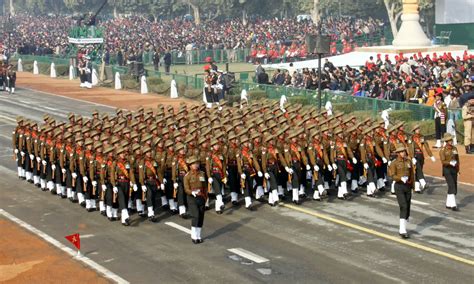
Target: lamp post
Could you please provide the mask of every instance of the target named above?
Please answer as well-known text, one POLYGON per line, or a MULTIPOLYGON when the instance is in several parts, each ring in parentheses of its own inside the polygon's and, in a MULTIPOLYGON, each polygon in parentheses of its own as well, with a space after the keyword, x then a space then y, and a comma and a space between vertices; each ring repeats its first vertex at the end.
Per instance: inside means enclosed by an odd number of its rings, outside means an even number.
POLYGON ((11 47, 11 35, 13 32, 13 24, 11 20, 11 13, 9 13, 8 18, 8 19, 4 24, 4 28, 7 33, 8 31, 8 49, 6 55, 6 63, 9 64, 11 47))

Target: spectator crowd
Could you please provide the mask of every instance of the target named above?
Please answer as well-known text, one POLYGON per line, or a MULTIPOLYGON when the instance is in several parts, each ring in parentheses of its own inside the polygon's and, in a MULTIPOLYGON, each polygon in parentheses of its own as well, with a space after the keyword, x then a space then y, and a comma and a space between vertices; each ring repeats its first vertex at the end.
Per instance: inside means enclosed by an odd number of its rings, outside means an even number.
MULTIPOLYGON (((99 21, 98 25, 104 32, 105 47, 109 55, 121 57, 125 60, 130 56, 135 56, 140 53, 157 51, 163 53, 167 50, 173 50, 179 52, 184 56, 194 50, 214 50, 219 49, 226 50, 231 60, 235 57, 235 50, 243 48, 250 49, 249 61, 259 60, 277 61, 283 58, 288 59, 306 58, 305 35, 310 34, 317 34, 319 29, 315 24, 307 20, 299 21, 295 19, 266 19, 256 18, 249 21, 244 25, 240 19, 231 19, 223 21, 206 21, 197 26, 191 21, 179 18, 168 20, 151 21, 144 16, 130 16, 99 21)), ((43 16, 24 14, 18 14, 12 17, 14 24, 14 31, 11 44, 12 52, 41 55, 48 54, 66 54, 68 46, 68 34, 71 28, 76 24, 76 20, 71 16, 43 16)), ((377 19, 335 18, 329 17, 324 19, 322 26, 323 33, 332 36, 332 53, 336 53, 336 42, 342 43, 344 47, 342 52, 349 52, 357 45, 365 45, 360 42, 356 45, 356 39, 363 39, 367 42, 379 41, 384 27, 384 22, 377 19)), ((3 32, 1 41, 6 42, 7 34, 3 32)))
MULTIPOLYGON (((409 57, 402 54, 397 55, 393 62, 389 57, 378 54, 376 58, 371 57, 366 61, 365 65, 358 68, 349 66, 339 67, 334 66, 327 58, 322 69, 321 80, 322 89, 337 91, 351 92, 353 96, 360 96, 398 101, 422 103, 432 106, 438 93, 454 99, 471 90, 474 77, 474 54, 470 54, 466 51, 463 55, 454 57, 449 52, 439 55, 435 53, 423 56, 420 52, 409 57)), ((301 70, 297 70, 290 65, 286 70, 276 69, 270 77, 261 66, 257 68, 257 82, 263 84, 270 84, 317 90, 319 80, 317 70, 305 68, 301 70)))

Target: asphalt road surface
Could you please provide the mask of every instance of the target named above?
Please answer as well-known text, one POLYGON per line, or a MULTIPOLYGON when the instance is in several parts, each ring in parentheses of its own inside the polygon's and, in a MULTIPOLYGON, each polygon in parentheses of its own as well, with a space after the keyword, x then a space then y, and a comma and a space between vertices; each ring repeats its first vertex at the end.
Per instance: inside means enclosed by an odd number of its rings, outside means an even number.
POLYGON ((414 283, 471 283, 474 278, 474 186, 460 185, 457 197, 460 212, 445 210, 446 186, 444 180, 428 178, 430 186, 422 195, 414 195, 411 216, 408 228, 411 237, 407 242, 398 238, 398 206, 395 198, 388 193, 373 200, 360 194, 345 202, 331 197, 322 202, 306 201, 301 206, 283 205, 273 208, 265 204, 259 204, 253 213, 242 208, 235 209, 227 202, 224 214, 218 215, 211 210, 207 212, 203 232, 204 244, 194 246, 184 228, 189 229, 190 221, 160 211, 158 223, 151 223, 133 214, 131 227, 122 227, 119 222, 111 223, 97 212, 88 213, 80 206, 41 190, 17 178, 15 164, 12 158, 11 135, 17 114, 40 122, 44 113, 52 114, 58 119, 66 119, 67 113, 71 111, 88 117, 94 108, 102 112, 114 112, 113 108, 18 88, 15 95, 0 94, 0 208, 49 235, 65 245, 70 246, 63 236, 77 232, 82 234, 82 253, 94 261, 131 283, 258 283, 262 282, 285 283, 414 283))

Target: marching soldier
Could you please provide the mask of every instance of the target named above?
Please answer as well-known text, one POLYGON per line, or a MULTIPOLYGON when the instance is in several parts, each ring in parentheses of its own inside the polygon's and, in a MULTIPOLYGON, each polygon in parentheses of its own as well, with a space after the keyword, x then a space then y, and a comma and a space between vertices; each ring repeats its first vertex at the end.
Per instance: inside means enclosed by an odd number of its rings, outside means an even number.
POLYGON ((216 200, 215 203, 215 210, 217 214, 222 214, 225 207, 223 200, 223 196, 224 186, 227 182, 226 169, 226 162, 223 153, 221 152, 220 145, 217 139, 213 139, 211 142, 211 150, 210 154, 206 159, 206 170, 208 178, 209 187, 209 191, 212 191, 215 195, 216 200))
POLYGON ((118 220, 118 211, 119 205, 117 195, 114 191, 112 184, 112 174, 114 174, 113 170, 115 158, 114 155, 114 146, 110 146, 104 150, 104 155, 106 155, 106 159, 105 166, 102 171, 103 178, 102 178, 104 182, 101 187, 102 191, 101 193, 105 202, 106 208, 106 215, 109 221, 114 221, 118 220))
POLYGON ((139 181, 141 185, 142 195, 142 201, 146 201, 147 210, 148 218, 151 222, 156 222, 155 212, 155 208, 158 208, 156 202, 158 195, 158 190, 162 188, 159 181, 160 179, 158 171, 157 172, 158 165, 154 159, 153 161, 152 150, 150 147, 146 146, 143 148, 144 157, 139 163, 139 181))
POLYGON ((188 164, 190 168, 190 172, 187 172, 183 180, 185 193, 187 194, 189 207, 192 218, 191 223, 191 236, 193 244, 198 244, 203 242, 201 235, 202 228, 204 220, 205 208, 206 199, 208 198, 206 185, 206 181, 204 172, 199 170, 199 159, 193 156, 188 159, 188 164))
POLYGON ((23 136, 24 136, 24 129, 23 125, 24 119, 23 117, 17 117, 17 126, 13 132, 12 133, 12 147, 14 150, 14 158, 17 163, 17 166, 18 176, 21 180, 26 178, 26 174, 24 170, 24 163, 26 147, 23 136))
MULTIPOLYGON (((167 150, 165 155, 164 164, 164 171, 163 169, 164 175, 163 182, 165 185, 165 192, 167 200, 168 200, 169 208, 172 214, 177 214, 178 210, 177 208, 174 194, 175 190, 175 184, 172 178, 172 170, 175 165, 175 159, 174 144, 171 140, 167 140, 164 145, 167 150)), ((178 186, 176 183, 176 188, 178 186)))
POLYGON ((186 174, 189 170, 189 169, 186 163, 186 156, 185 151, 184 144, 178 143, 175 148, 177 155, 173 158, 175 158, 172 163, 172 175, 173 187, 174 191, 173 194, 173 198, 177 199, 179 212, 180 217, 187 218, 186 207, 187 204, 186 199, 186 195, 184 189, 183 179, 186 174))
POLYGON ((448 190, 446 202, 446 208, 454 211, 458 211, 457 205, 455 197, 457 193, 457 178, 459 174, 460 165, 459 160, 459 154, 457 148, 453 144, 453 138, 451 134, 445 133, 443 140, 446 144, 440 151, 440 160, 442 164, 442 172, 448 186, 448 190))
POLYGON ((409 237, 406 227, 407 221, 410 215, 411 197, 411 193, 414 182, 414 173, 412 169, 412 164, 410 160, 407 156, 407 152, 405 148, 402 144, 399 144, 396 149, 397 157, 390 165, 390 173, 392 178, 395 183, 395 191, 400 210, 400 218, 399 233, 401 237, 405 239, 409 237))
POLYGON ((234 206, 238 205, 238 197, 240 185, 239 181, 240 179, 237 166, 237 156, 239 152, 239 146, 237 143, 237 135, 233 132, 231 132, 228 137, 228 141, 229 145, 227 152, 227 159, 228 181, 228 185, 230 188, 231 201, 234 206))
POLYGON ((288 174, 288 180, 291 185, 292 196, 292 200, 294 204, 299 205, 299 192, 300 186, 305 178, 303 175, 303 165, 307 165, 308 161, 306 155, 302 150, 300 146, 297 142, 297 137, 300 133, 298 131, 294 131, 289 134, 288 138, 291 139, 284 150, 284 153, 287 166, 286 170, 288 174))
POLYGON ((269 189, 269 194, 268 201, 271 206, 277 205, 279 201, 278 186, 279 162, 283 167, 287 168, 287 164, 283 155, 276 146, 272 135, 266 137, 264 142, 267 143, 266 149, 262 150, 262 169, 264 173, 264 176, 267 181, 267 186, 269 189))
POLYGON ((388 162, 384 156, 383 152, 379 145, 373 140, 373 136, 372 131, 376 128, 370 127, 363 132, 365 136, 360 145, 361 158, 364 168, 364 175, 367 180, 367 196, 371 197, 375 197, 377 189, 375 182, 376 182, 376 168, 381 167, 382 163, 386 163, 388 162), (381 161, 377 159, 377 155, 383 159, 381 161))
POLYGON ((110 181, 113 188, 114 198, 118 199, 119 210, 121 214, 121 221, 122 225, 126 226, 130 226, 130 219, 128 209, 128 204, 130 188, 135 182, 135 176, 132 169, 127 152, 127 149, 121 147, 117 149, 117 160, 113 162, 112 166, 111 173, 110 181))
POLYGON ((349 148, 343 136, 343 132, 341 128, 338 128, 334 131, 335 139, 331 146, 330 151, 330 160, 332 163, 332 167, 335 175, 337 174, 339 178, 338 192, 337 195, 338 199, 346 199, 348 195, 347 186, 347 174, 349 170, 347 166, 349 162, 349 158, 355 165, 357 162, 354 157, 352 152, 349 148))
POLYGON ((241 144, 241 149, 237 156, 237 166, 238 170, 241 180, 241 184, 240 186, 243 192, 245 203, 245 208, 249 210, 253 210, 252 205, 252 201, 253 185, 255 176, 259 172, 261 173, 259 164, 253 156, 252 152, 250 148, 250 142, 248 136, 242 136, 240 140, 241 144))
POLYGON ((320 141, 318 133, 313 131, 311 135, 312 136, 312 140, 307 149, 310 162, 313 167, 313 171, 312 176, 314 185, 313 186, 314 188, 313 199, 320 201, 321 197, 325 193, 323 177, 322 171, 324 170, 329 163, 329 161, 326 150, 325 152, 320 141))
POLYGON ((422 193, 426 186, 426 181, 424 177, 423 169, 425 157, 424 150, 433 162, 437 161, 436 160, 432 153, 428 143, 421 134, 419 125, 415 125, 413 129, 413 134, 411 138, 408 142, 410 155, 412 157, 412 161, 416 169, 415 174, 416 179, 415 182, 415 193, 422 193))

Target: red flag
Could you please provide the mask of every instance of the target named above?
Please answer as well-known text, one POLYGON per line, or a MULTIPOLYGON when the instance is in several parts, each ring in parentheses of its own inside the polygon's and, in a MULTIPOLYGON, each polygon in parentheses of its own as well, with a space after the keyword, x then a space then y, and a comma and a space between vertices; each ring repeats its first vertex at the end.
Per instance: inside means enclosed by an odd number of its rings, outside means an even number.
POLYGON ((68 241, 72 243, 79 251, 80 249, 80 237, 78 233, 71 235, 65 237, 68 241))

